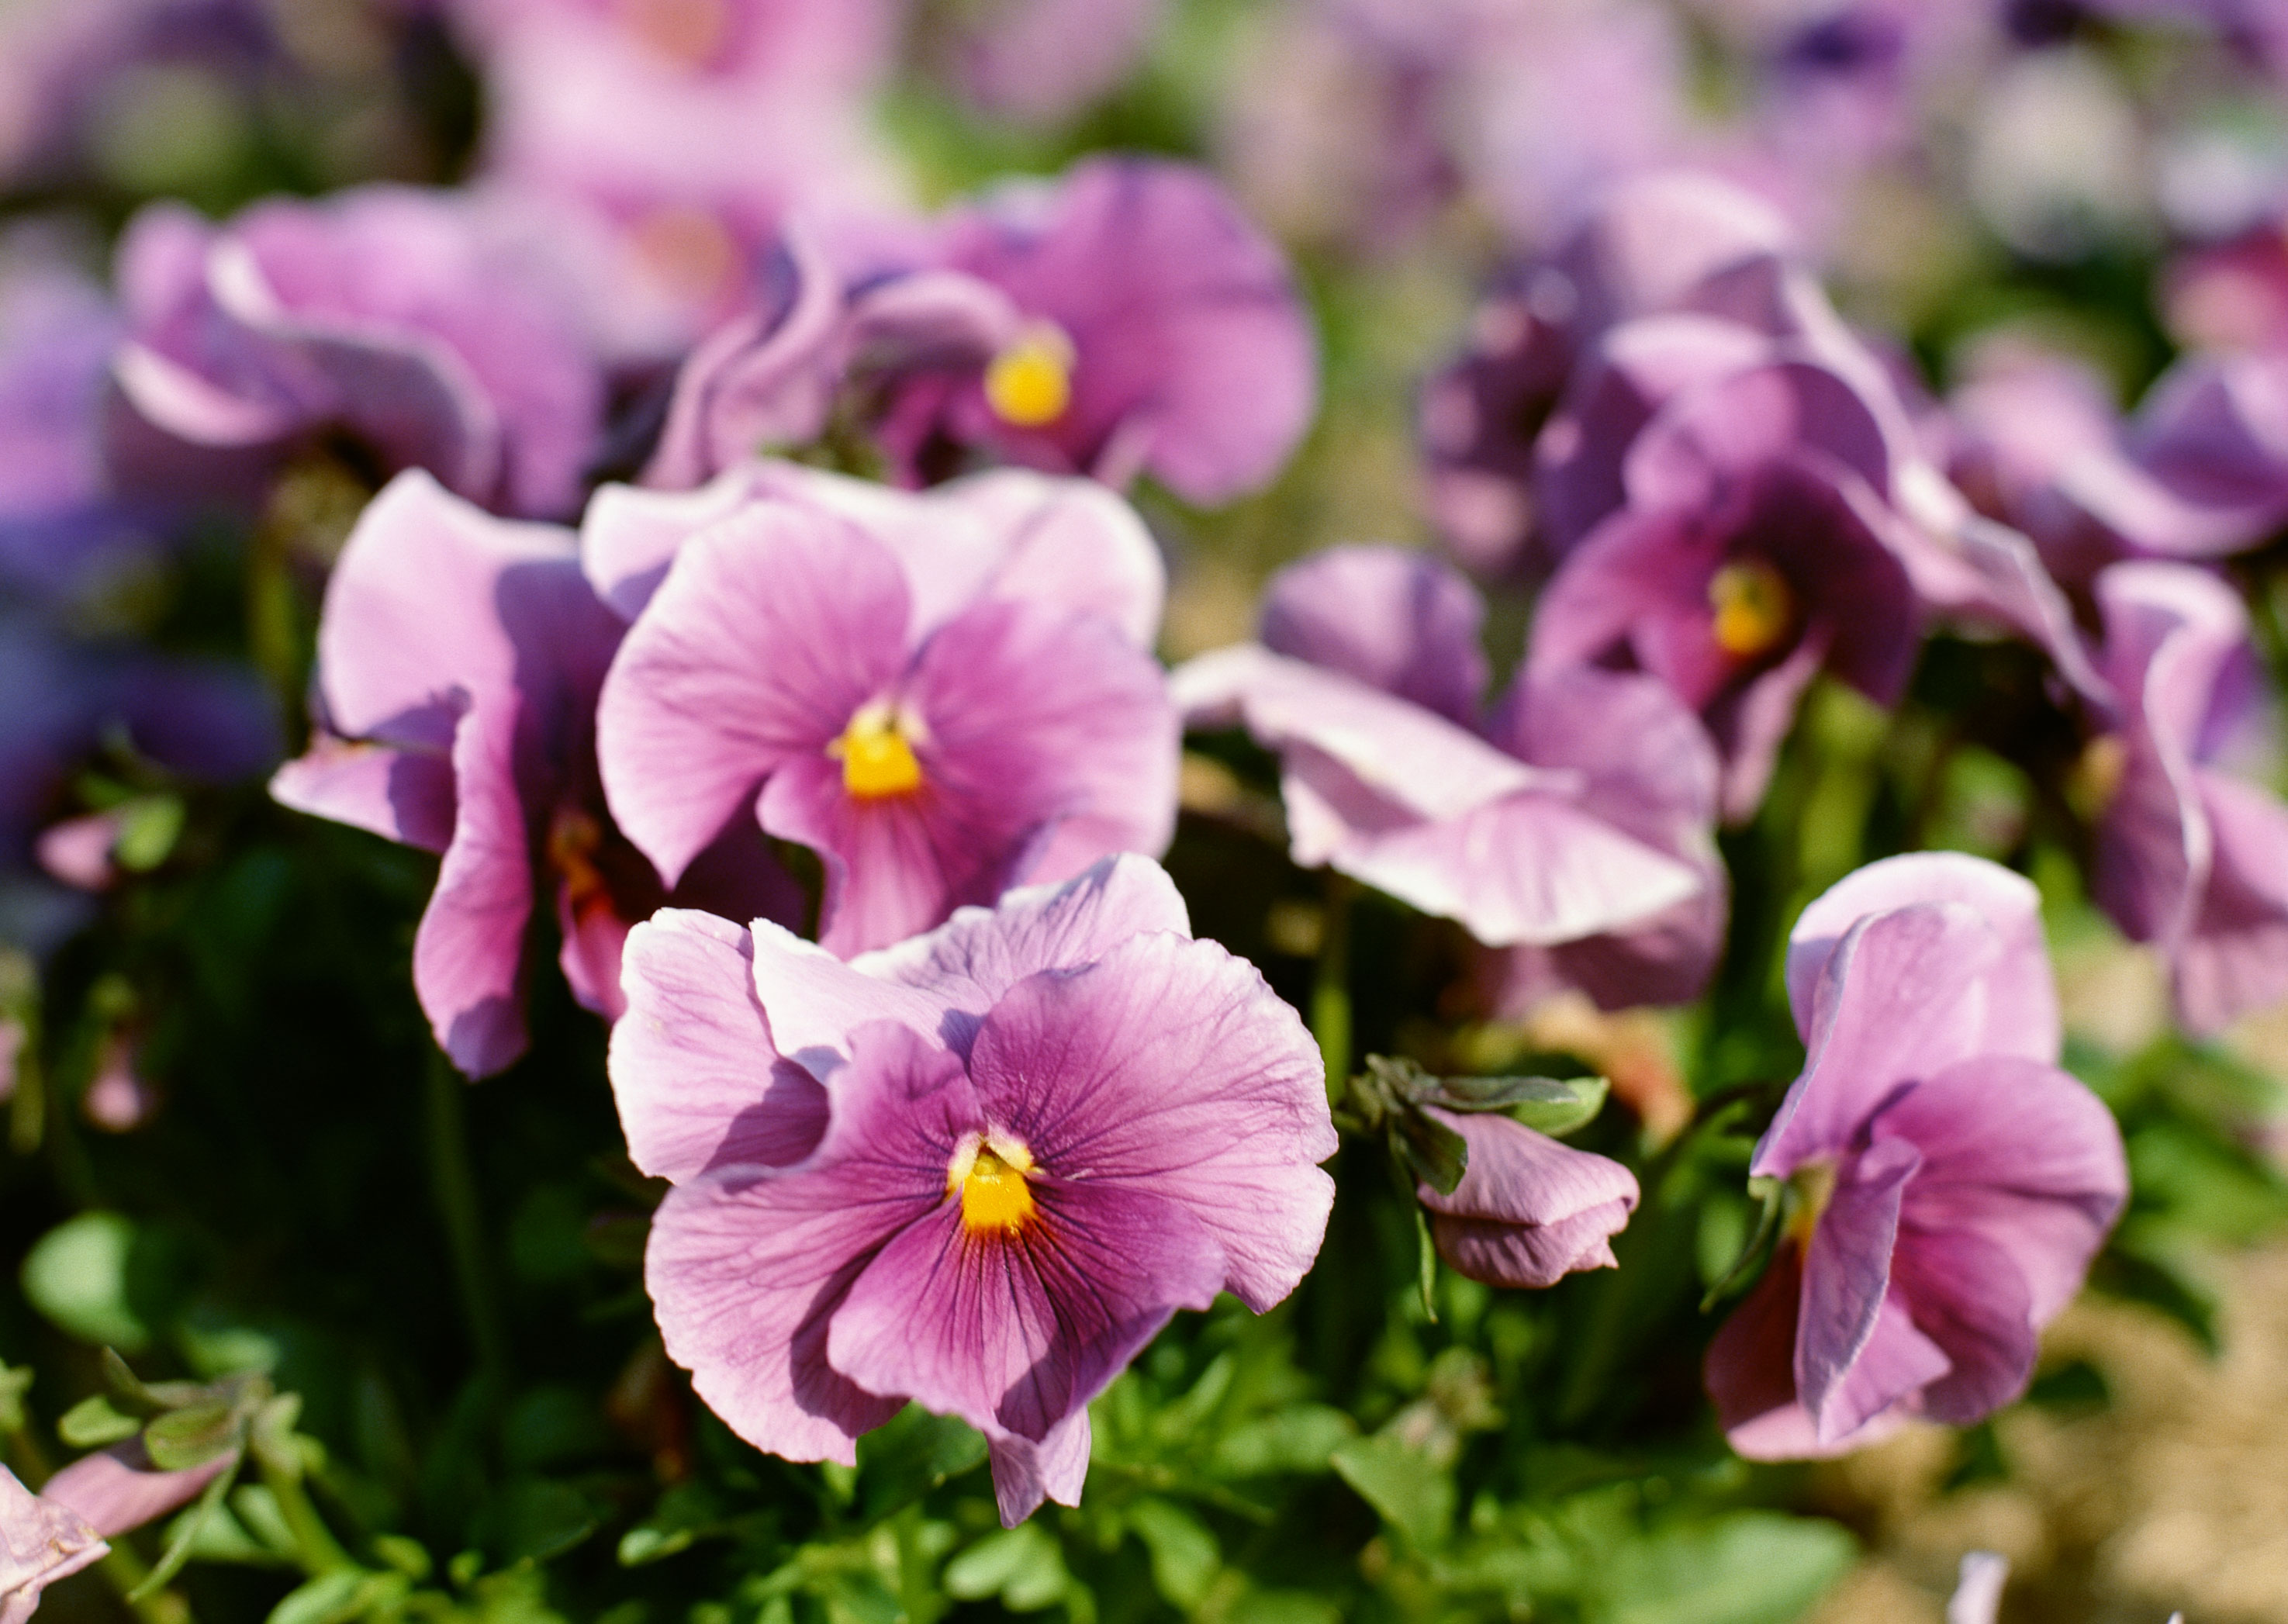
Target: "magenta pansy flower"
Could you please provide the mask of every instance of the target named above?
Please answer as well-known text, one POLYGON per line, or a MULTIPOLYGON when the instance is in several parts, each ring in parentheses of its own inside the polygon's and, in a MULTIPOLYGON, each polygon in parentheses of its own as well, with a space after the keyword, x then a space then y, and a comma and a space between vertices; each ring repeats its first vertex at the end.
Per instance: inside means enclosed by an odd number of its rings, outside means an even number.
POLYGON ((502 511, 546 517, 572 511, 601 424, 603 385, 586 341, 576 297, 513 224, 475 196, 377 185, 316 202, 268 201, 216 227, 179 204, 152 204, 132 221, 118 253, 118 284, 130 331, 113 368, 120 400, 111 429, 112 457, 122 483, 137 491, 255 494, 280 462, 344 434, 385 472, 419 466, 460 496, 502 511))
POLYGON ((1457 1113, 1426 1105, 1427 1113, 1466 1140, 1469 1151, 1462 1176, 1453 1192, 1442 1193, 1426 1182, 1418 1184, 1417 1198, 1428 1212, 1434 1243, 1445 1262, 1468 1278, 1506 1287, 1546 1287, 1570 1272, 1617 1265, 1609 1239, 1625 1226, 1639 1198, 1637 1181, 1628 1169, 1609 1159, 1573 1149, 1499 1113, 1457 1113))
POLYGON ((668 878, 677 879, 729 819, 746 812, 768 833, 816 851, 826 870, 819 939, 841 955, 888 945, 1024 879, 1066 879, 1109 852, 1163 851, 1172 833, 1180 727, 1161 669, 1146 649, 1156 623, 1163 576, 1142 526, 1108 492, 1010 471, 918 496, 781 465, 759 464, 679 496, 624 492, 590 517, 589 564, 609 601, 639 613, 604 684, 598 720, 603 781, 621 825, 668 878))
POLYGON ((1200 656, 1176 673, 1175 690, 1193 726, 1242 725, 1280 757, 1292 858, 1299 866, 1331 866, 1426 912, 1455 919, 1487 947, 1532 950, 1532 973, 1582 986, 1607 1003, 1690 998, 1706 976, 1721 934, 1725 889, 1711 837, 1715 764, 1698 727, 1651 677, 1582 669, 1523 677, 1490 716, 1479 710, 1487 673, 1477 635, 1483 608, 1474 590, 1447 566, 1399 548, 1336 548, 1281 572, 1266 592, 1260 641, 1200 656))
POLYGON ((318 638, 318 733, 306 755, 279 771, 273 792, 284 804, 442 854, 438 883, 415 939, 413 982, 441 1048, 472 1076, 497 1071, 522 1053, 529 914, 552 905, 561 937, 560 965, 579 1001, 609 1018, 620 1012, 620 949, 630 926, 664 903, 796 918, 802 899, 751 828, 720 820, 669 889, 611 822, 596 772, 594 722, 597 694, 624 624, 589 588, 571 532, 555 527, 497 519, 409 471, 369 503, 343 551, 329 584, 318 638))
MULTIPOLYGON (((1672 398, 1628 446, 1625 502, 1596 526, 1566 559, 1537 603, 1528 668, 1539 672, 1592 663, 1650 671, 1705 722, 1724 761, 1723 812, 1736 821, 1753 814, 1803 689, 1823 669, 1886 705, 1903 691, 1919 642, 1921 610, 1907 570, 1887 538, 1897 521, 1884 504, 1889 452, 1879 424, 1845 379, 1816 364, 1781 361, 1734 372, 1672 398)), ((1679 331, 1681 347, 1700 348, 1705 335, 1679 331)), ((1655 325, 1648 321, 1615 335, 1615 342, 1655 325)))
POLYGON ((1270 482, 1302 438, 1316 403, 1315 336, 1284 257, 1204 170, 1164 160, 1104 156, 1083 161, 1053 185, 1014 184, 952 212, 931 268, 970 277, 1003 300, 986 353, 950 363, 921 364, 887 381, 881 440, 908 480, 928 479, 970 448, 1046 471, 1086 474, 1119 487, 1145 472, 1193 503, 1219 503, 1270 482))
POLYGON ((2030 1375, 2040 1331, 2072 1297, 2127 1196, 2127 1175, 2119 1134, 2103 1104, 2057 1065, 2062 1033, 2033 885, 1983 860, 1948 852, 1887 859, 1850 875, 1805 910, 1790 938, 1786 982, 1808 1058, 1753 1154, 1751 1174, 1791 1184, 1795 1215, 1764 1277, 1719 1333, 1707 1355, 1707 1384, 1734 1448, 1752 1458, 1827 1457, 1879 1440, 1914 1417, 1967 1424, 2020 1395, 2030 1375))
POLYGON ((1002 1517, 1013 1525, 1046 1498, 1076 1504, 1090 1454, 1087 1405, 1180 1307, 1204 1308, 1224 1289, 1260 1312, 1291 1291, 1318 1252, 1333 1191, 1316 1164, 1335 1152, 1321 1057, 1299 1019, 1243 961, 1189 935, 1184 904, 1163 872, 1140 857, 1108 858, 1061 886, 1010 892, 991 910, 965 908, 932 933, 845 963, 764 923, 750 933, 703 915, 665 911, 630 938, 629 1011, 612 1041, 610 1073, 636 1164, 675 1184, 654 1219, 645 1272, 668 1349, 711 1407, 756 1446, 797 1460, 854 1461, 854 1439, 912 1401, 965 1419, 987 1436, 1002 1517))
POLYGON ((2106 624, 2101 665, 2118 695, 2117 721, 2091 750, 2105 805, 2098 822, 2092 893, 2130 938, 2157 946, 2171 971, 2178 1018, 2190 1032, 2207 1036, 2240 1016, 2288 998, 2288 807, 2244 773, 2264 776, 2276 751, 2268 691, 2249 638, 2246 611, 2228 585, 2194 566, 2154 562, 2117 565, 2098 576, 2095 593, 2106 624))

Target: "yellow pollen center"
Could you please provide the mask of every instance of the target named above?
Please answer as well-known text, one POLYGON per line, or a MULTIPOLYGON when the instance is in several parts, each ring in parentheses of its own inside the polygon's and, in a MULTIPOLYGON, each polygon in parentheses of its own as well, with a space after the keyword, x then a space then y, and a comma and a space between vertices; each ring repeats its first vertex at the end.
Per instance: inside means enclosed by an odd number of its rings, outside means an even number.
POLYGON ((601 828, 593 817, 576 807, 563 807, 552 819, 547 842, 547 858, 565 883, 572 905, 576 911, 608 895, 606 883, 593 860, 604 839, 601 828))
POLYGON ((1053 324, 1030 324, 989 363, 983 384, 987 402, 997 416, 1015 427, 1038 429, 1062 417, 1070 401, 1074 355, 1070 340, 1053 324))
POLYGON ((1716 571, 1708 586, 1708 599, 1714 612, 1712 633, 1720 647, 1737 659, 1752 659, 1768 653, 1782 641, 1795 622, 1795 597, 1784 577, 1768 563, 1751 559, 1729 562, 1716 571))
POLYGON ((949 1193, 958 1188, 965 1229, 971 1233, 1016 1233, 1033 1215, 1036 1208, 1026 1176, 1032 1165, 1030 1155, 1020 1145, 1004 1144, 997 1149, 978 1145, 967 1159, 958 1153, 949 1173, 949 1193))
POLYGON ((856 798, 873 799, 910 793, 921 788, 924 774, 915 752, 890 714, 870 705, 854 717, 843 735, 830 747, 830 753, 841 760, 846 790, 856 798))
POLYGON ((1794 1200, 1785 1232, 1802 1248, 1807 1249, 1814 1232, 1832 1198, 1837 1181, 1837 1169, 1832 1163, 1815 1162, 1799 1167, 1787 1180, 1794 1200))

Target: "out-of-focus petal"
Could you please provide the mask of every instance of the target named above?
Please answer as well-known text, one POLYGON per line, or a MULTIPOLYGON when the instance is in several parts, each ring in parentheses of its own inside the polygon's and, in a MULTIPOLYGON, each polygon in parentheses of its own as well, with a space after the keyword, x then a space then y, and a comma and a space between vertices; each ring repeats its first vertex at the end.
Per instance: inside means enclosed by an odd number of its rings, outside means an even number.
POLYGON ((1343 674, 1465 725, 1474 726, 1489 677, 1480 638, 1484 607, 1475 590, 1450 567, 1422 553, 1392 547, 1354 546, 1331 549, 1280 571, 1266 588, 1260 616, 1262 643, 1273 653, 1343 674))

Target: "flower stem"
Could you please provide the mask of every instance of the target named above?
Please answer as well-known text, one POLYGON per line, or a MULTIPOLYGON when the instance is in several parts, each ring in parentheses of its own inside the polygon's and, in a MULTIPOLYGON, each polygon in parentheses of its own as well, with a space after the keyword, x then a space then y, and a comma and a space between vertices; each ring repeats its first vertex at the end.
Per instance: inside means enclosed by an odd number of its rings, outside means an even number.
POLYGON ((358 1565, 330 1531, 309 1497, 300 1474, 257 1453, 261 1477, 295 1541, 301 1566, 313 1576, 330 1570, 358 1565))
POLYGON ((469 1150, 463 1090, 467 1085, 441 1052, 432 1050, 427 1068, 427 1129, 433 1196, 445 1232, 457 1288, 477 1354, 481 1378, 497 1383, 505 1379, 507 1365, 506 1336, 485 1262, 481 1207, 469 1150))
POLYGON ((1341 875, 1328 875, 1321 937, 1310 1009, 1310 1026, 1325 1063, 1327 1090, 1331 1102, 1340 1103, 1345 1096, 1351 1059, 1352 1011, 1349 985, 1349 944, 1351 906, 1356 884, 1341 875))
POLYGON ((192 1611, 187 1600, 172 1588, 163 1588, 138 1596, 151 1574, 150 1566, 123 1543, 115 1540, 99 1566, 109 1584, 142 1624, 194 1624, 192 1611))

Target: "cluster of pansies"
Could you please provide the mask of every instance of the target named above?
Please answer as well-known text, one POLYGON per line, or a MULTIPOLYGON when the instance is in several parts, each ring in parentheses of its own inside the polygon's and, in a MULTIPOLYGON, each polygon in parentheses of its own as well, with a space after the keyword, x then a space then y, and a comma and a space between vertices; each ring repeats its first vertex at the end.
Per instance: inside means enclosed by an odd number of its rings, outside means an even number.
MULTIPOLYGON (((2288 809, 2276 795, 2276 543, 2288 523, 2288 256, 2267 193, 2164 277, 2159 319, 2182 349, 2125 416, 2085 364, 2015 333, 1981 345, 1944 391, 1831 289, 1858 170, 1898 169, 1977 51, 2005 78, 2043 49, 2048 7, 1857 4, 1784 28, 1766 6, 1686 8, 1754 93, 1721 130, 1686 118, 1684 26, 1652 4, 1295 4, 1238 42, 1294 69, 1226 121, 1227 165, 1106 150, 916 208, 866 107, 906 57, 1013 126, 1069 127, 1152 47, 1161 6, 1025 0, 907 20, 888 0, 408 0, 380 36, 460 55, 487 98, 465 185, 376 180, 209 213, 160 197, 123 220, 107 284, 37 221, 0 236, 0 1097, 39 1098, 41 977, 107 925, 132 933, 142 877, 207 862, 282 806, 435 857, 401 968, 441 1062, 471 1081, 538 1068, 555 1002, 603 1040, 661 1358, 736 1438, 779 1458, 848 1468, 912 1406, 974 1430, 1005 1526, 1084 1499, 1098 1402, 1183 1311, 1274 1311, 1415 1244, 1422 1315, 1435 1319, 1441 1270, 1507 1292, 1656 1267, 1683 1163, 1746 1120, 1727 1197, 1763 1220, 1712 1265, 1699 1414, 1749 1462, 1834 1457, 1920 1422, 1973 1425, 2019 1399, 2133 1195, 2121 1126, 2069 1058, 2047 931, 2081 895, 2165 969, 2176 1027, 2203 1040, 2288 1002, 2288 809), (1933 663, 1965 651, 2002 670, 2065 882, 1927 840, 1923 817, 1776 880, 1755 843, 1806 809, 1807 709, 1901 709, 1933 663), (1362 365, 1315 292, 1323 258, 1416 252, 1457 197, 1498 224, 1473 307, 1404 406, 1419 546, 1389 543, 1296 499, 1362 365), (1706 1074, 1631 1081, 1614 1035, 1644 1011, 1697 1005, 1706 1074), (1272 541, 1244 617, 1198 611, 1239 507, 1272 541), (228 578, 235 641, 185 633, 203 569, 228 578), (1339 148, 1318 96, 1373 115, 1370 154, 1339 148), (1584 83, 1614 93, 1569 123, 1544 106, 1584 83), (1342 195, 1313 219, 1288 168, 1342 195), (1789 1058, 1744 1083, 1729 1054, 1789 1058)), ((74 1411, 77 1462, 0 1471, 0 1620, 168 1512, 211 1513, 247 1464, 314 1585, 354 1570, 295 1485, 323 1458, 265 1380, 142 1384, 116 1359, 106 1409, 74 1411)), ((126 0, 28 80, 316 73, 263 7, 126 0)), ((164 1134, 127 971, 89 994, 83 1117, 164 1134)), ((0 174, 68 185, 102 150, 39 98, 10 98, 12 20, 0 20, 0 174)), ((1390 1438, 1450 1471, 1477 1411, 1447 1393, 1390 1438)), ((312 1599, 293 1620, 411 1617, 406 1583, 312 1599)), ((1390 1524, 1499 1513, 1378 1491, 1355 1462, 1343 1475, 1390 1524)), ((1986 206, 2004 239, 2063 229, 2002 177, 1986 206)), ((1963 1607, 1991 1612, 2003 1570, 1966 1568, 1963 1607)), ((2252 22, 2229 36, 2245 66, 2288 45, 2252 22)), ((1966 736, 1988 693, 1950 701, 1966 736)))

